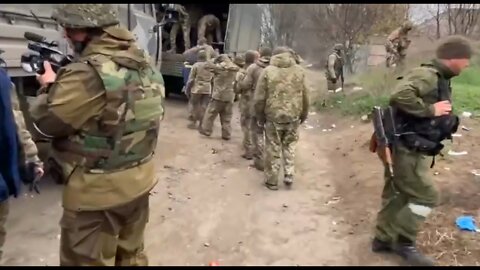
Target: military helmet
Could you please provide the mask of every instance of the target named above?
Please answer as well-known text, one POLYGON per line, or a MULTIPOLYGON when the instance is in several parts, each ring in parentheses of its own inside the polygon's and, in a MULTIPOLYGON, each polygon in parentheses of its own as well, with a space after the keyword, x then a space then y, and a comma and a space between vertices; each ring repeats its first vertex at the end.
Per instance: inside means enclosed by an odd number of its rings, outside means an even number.
POLYGON ((237 54, 234 58, 233 62, 237 65, 240 66, 244 66, 245 64, 245 55, 243 54, 237 54))
POLYGON ((119 20, 117 12, 111 5, 107 4, 59 4, 53 12, 52 18, 64 27, 73 28, 101 28, 118 24, 119 20))
POLYGON ((402 29, 407 30, 411 30, 413 28, 413 24, 409 21, 405 21, 402 25, 402 29))

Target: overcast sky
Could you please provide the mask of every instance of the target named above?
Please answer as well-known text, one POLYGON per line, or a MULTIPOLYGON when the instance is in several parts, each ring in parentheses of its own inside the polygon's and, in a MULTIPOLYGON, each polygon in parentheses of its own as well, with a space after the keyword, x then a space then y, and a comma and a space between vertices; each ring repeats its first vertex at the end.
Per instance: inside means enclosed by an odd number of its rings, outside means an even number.
POLYGON ((433 16, 431 13, 432 11, 436 11, 436 5, 438 4, 410 4, 410 19, 415 23, 420 23, 427 19, 431 18, 433 16))

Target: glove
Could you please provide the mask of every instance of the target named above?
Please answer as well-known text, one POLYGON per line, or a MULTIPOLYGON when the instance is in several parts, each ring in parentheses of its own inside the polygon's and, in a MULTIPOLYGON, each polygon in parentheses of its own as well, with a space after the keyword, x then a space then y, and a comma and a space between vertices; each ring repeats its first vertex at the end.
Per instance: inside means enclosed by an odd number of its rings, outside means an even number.
POLYGON ((30 191, 36 190, 34 191, 39 194, 40 192, 38 186, 38 182, 43 174, 43 169, 36 164, 32 162, 30 162, 20 168, 20 174, 21 178, 25 184, 29 184, 30 186, 30 191))
POLYGON ((337 81, 337 79, 336 78, 332 78, 331 81, 334 85, 337 81))

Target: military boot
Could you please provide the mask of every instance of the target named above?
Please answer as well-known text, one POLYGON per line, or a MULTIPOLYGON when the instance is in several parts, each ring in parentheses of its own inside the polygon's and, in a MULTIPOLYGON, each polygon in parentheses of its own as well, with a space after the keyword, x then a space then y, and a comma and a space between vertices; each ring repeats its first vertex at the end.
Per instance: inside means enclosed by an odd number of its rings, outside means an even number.
POLYGON ((187 127, 190 129, 197 129, 196 121, 191 121, 187 127))
POLYGON ((268 189, 273 190, 278 190, 278 185, 274 185, 266 182, 265 185, 268 189))
POLYGON ((206 132, 200 127, 198 130, 200 134, 204 135, 205 136, 210 137, 211 135, 211 134, 206 132))
POLYGON ((372 242, 372 251, 375 252, 391 252, 392 250, 392 246, 390 242, 382 241, 375 237, 372 242))
POLYGON ((254 161, 254 166, 257 170, 262 171, 264 171, 264 161, 261 159, 255 158, 254 161))
POLYGON ((414 243, 410 241, 403 241, 399 240, 399 244, 395 245, 393 251, 398 255, 402 257, 406 262, 412 266, 435 266, 434 261, 417 250, 414 243))
POLYGON ((293 183, 293 176, 291 175, 285 175, 284 180, 283 179, 284 184, 288 187, 292 187, 291 186, 293 183))
POLYGON ((252 154, 250 153, 244 153, 241 157, 247 160, 252 160, 253 158, 252 154))

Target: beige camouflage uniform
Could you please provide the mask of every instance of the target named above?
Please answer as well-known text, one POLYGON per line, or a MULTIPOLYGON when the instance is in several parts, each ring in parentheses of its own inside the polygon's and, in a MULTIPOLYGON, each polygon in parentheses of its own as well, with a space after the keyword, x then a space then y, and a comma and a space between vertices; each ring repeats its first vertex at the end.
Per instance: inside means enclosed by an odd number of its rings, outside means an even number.
POLYGON ((190 73, 188 82, 187 83, 186 90, 189 94, 192 105, 192 112, 193 118, 191 124, 188 126, 195 129, 197 120, 201 125, 207 107, 210 99, 211 93, 213 75, 213 71, 211 65, 207 60, 207 56, 206 52, 202 50, 198 54, 198 62, 194 64, 190 73))
POLYGON ((388 68, 390 64, 396 64, 400 66, 403 66, 406 55, 406 52, 411 42, 408 38, 408 33, 413 27, 410 22, 405 22, 402 26, 396 29, 388 36, 386 41, 385 48, 387 53, 386 58, 387 59, 386 64, 388 68), (395 56, 398 61, 395 63, 390 63, 390 59, 394 58, 395 56))
POLYGON ((180 4, 174 4, 174 8, 177 13, 178 11, 178 17, 179 15, 178 21, 173 24, 170 33, 169 38, 170 36, 170 43, 171 47, 170 52, 171 52, 175 53, 177 48, 176 45, 176 39, 178 32, 178 31, 181 26, 182 30, 185 50, 187 50, 191 47, 190 36, 191 25, 190 24, 189 15, 184 6, 180 4))
MULTIPOLYGON (((18 137, 20 142, 20 145, 22 149, 20 153, 20 162, 35 163, 37 167, 43 167, 43 163, 41 161, 38 156, 38 151, 36 146, 33 140, 31 135, 26 126, 24 117, 22 112, 20 106, 14 83, 12 83, 11 94, 11 100, 14 118, 16 124, 18 137)), ((6 238, 6 230, 5 226, 7 218, 9 211, 9 201, 8 199, 0 203, 0 259, 2 258, 3 252, 3 248, 6 238)))
POLYGON ((249 100, 248 105, 250 112, 251 119, 250 120, 250 130, 249 128, 252 144, 252 153, 254 161, 255 168, 259 170, 264 170, 264 127, 258 125, 258 120, 255 114, 254 107, 254 99, 253 99, 258 80, 263 69, 268 66, 270 61, 270 57, 264 56, 258 59, 255 64, 253 64, 246 69, 246 73, 245 77, 240 84, 240 86, 243 90, 242 95, 246 100, 249 100))
POLYGON ((265 159, 265 185, 271 189, 277 189, 279 175, 283 158, 284 172, 284 182, 289 185, 293 182, 294 172, 294 165, 296 144, 298 140, 298 126, 307 119, 309 106, 307 85, 304 69, 296 63, 295 52, 285 48, 277 48, 278 53, 274 53, 270 62, 270 66, 264 69, 258 81, 254 97, 256 116, 260 123, 265 123, 265 150, 266 154, 265 159))
POLYGON ((63 27, 102 27, 104 33, 97 38, 93 38, 79 54, 78 60, 59 70, 55 82, 47 86, 44 94, 40 94, 31 109, 35 124, 40 131, 52 139, 52 151, 62 167, 65 184, 63 195, 63 215, 61 219, 60 266, 108 266, 149 265, 144 249, 144 231, 149 218, 149 192, 157 183, 155 167, 152 157, 156 146, 160 120, 163 116, 164 89, 162 76, 152 65, 146 53, 137 46, 134 35, 123 27, 118 27, 118 16, 107 4, 64 4, 55 10, 54 17, 63 27))
POLYGON ((222 138, 228 141, 231 137, 231 120, 233 112, 233 104, 235 96, 233 86, 235 76, 239 69, 239 67, 233 63, 227 55, 221 55, 215 59, 215 64, 212 66, 214 74, 212 96, 203 119, 201 128, 199 129, 200 133, 207 136, 211 135, 215 119, 219 114, 222 130, 222 138))
POLYGON ((212 44, 214 39, 214 32, 217 43, 222 43, 223 41, 221 33, 221 28, 220 21, 215 15, 211 14, 207 14, 200 19, 198 23, 198 32, 197 37, 199 41, 202 38, 206 38, 208 44, 212 44))
POLYGON ((327 90, 334 91, 338 89, 342 85, 341 80, 345 79, 344 78, 343 69, 344 61, 342 56, 343 46, 342 44, 337 44, 334 46, 334 50, 328 57, 328 59, 325 73, 327 81, 327 90))

